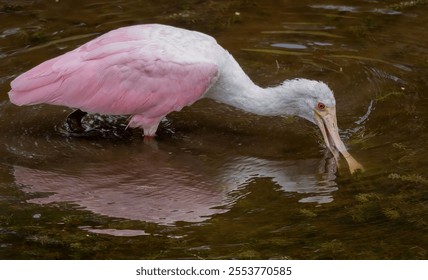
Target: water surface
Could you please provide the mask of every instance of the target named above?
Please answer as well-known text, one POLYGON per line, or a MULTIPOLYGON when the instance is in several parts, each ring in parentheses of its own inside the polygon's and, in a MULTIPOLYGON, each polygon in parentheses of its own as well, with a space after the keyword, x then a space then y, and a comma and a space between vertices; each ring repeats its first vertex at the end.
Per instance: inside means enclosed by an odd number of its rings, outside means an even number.
POLYGON ((0 179, 0 259, 172 259, 202 258, 277 259, 426 259, 428 199, 427 107, 428 41, 426 31, 428 22, 426 1, 331 1, 323 5, 312 1, 180 1, 178 5, 169 1, 45 1, 0 1, 0 179), (152 22, 163 23, 208 33, 233 54, 252 79, 262 86, 275 85, 288 78, 301 77, 326 81, 335 93, 341 136, 352 154, 367 168, 366 172, 351 176, 343 165, 337 170, 315 126, 298 118, 271 118, 254 116, 205 99, 166 118, 162 124, 156 142, 144 143, 141 129, 126 129, 127 117, 88 116, 84 123, 96 132, 85 137, 71 136, 64 131, 64 120, 71 109, 45 105, 18 107, 8 101, 9 82, 16 76, 43 61, 70 50, 103 33, 122 26, 152 22))

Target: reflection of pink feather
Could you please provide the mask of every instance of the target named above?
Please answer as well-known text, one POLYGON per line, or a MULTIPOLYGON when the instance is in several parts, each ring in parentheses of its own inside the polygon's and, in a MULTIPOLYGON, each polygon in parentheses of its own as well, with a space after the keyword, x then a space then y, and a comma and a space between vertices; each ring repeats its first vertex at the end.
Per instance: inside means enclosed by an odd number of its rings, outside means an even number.
MULTIPOLYGON (((317 173, 317 166, 324 167, 325 162, 316 160, 274 161, 247 157, 230 159, 227 163, 207 166, 193 156, 183 155, 172 155, 158 150, 154 152, 149 150, 133 156, 125 155, 117 160, 94 163, 84 161, 72 168, 65 162, 65 169, 60 167, 47 170, 35 169, 14 165, 14 175, 16 183, 22 186, 22 190, 28 193, 46 193, 42 197, 34 198, 28 202, 44 204, 68 202, 98 214, 114 217, 165 224, 173 224, 178 221, 201 222, 216 214, 224 213, 230 209, 242 195, 238 190, 246 186, 256 178, 268 178, 278 187, 283 191, 298 194, 299 202, 308 202, 327 203, 332 201, 332 193, 337 190, 334 173, 327 170, 317 173)), ((328 163, 334 166, 334 161, 328 163)))
POLYGON ((150 157, 150 164, 143 164, 147 158, 139 159, 128 159, 123 161, 95 164, 86 164, 80 169, 73 171, 65 171, 60 169, 46 171, 18 166, 14 166, 14 175, 18 184, 22 185, 25 192, 48 193, 49 196, 31 199, 29 202, 44 204, 59 202, 77 203, 81 207, 98 214, 121 218, 166 224, 172 224, 178 221, 199 222, 214 214, 226 211, 219 206, 225 206, 228 202, 225 188, 203 180, 205 177, 184 164, 164 164, 162 160, 169 161, 161 156, 160 158, 150 157))
POLYGON ((173 111, 178 111, 200 99, 217 77, 217 65, 207 60, 203 47, 207 45, 213 47, 218 46, 212 38, 202 34, 158 25, 147 25, 117 29, 99 37, 72 51, 43 63, 18 77, 11 83, 12 89, 9 94, 11 101, 18 105, 26 105, 44 103, 78 108, 88 112, 117 115, 124 114, 136 115, 130 122, 130 126, 138 126, 149 129, 157 125, 164 116, 173 111), (180 56, 181 50, 174 49, 174 44, 190 44, 195 40, 199 42, 200 48, 194 46, 191 56, 180 56))

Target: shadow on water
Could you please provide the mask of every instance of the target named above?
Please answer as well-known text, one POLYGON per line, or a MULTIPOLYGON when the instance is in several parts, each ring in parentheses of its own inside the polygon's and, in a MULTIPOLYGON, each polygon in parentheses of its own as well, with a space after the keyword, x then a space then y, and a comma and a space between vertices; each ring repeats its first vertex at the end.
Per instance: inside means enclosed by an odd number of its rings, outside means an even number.
POLYGON ((333 1, 323 5, 310 0, 292 1, 185 1, 178 4, 167 1, 123 1, 92 3, 62 0, 53 4, 49 1, 2 1, 0 7, 0 58, 2 62, 0 76, 0 258, 43 259, 235 258, 250 259, 426 259, 428 198, 427 157, 427 77, 426 1, 333 1), (342 167, 337 171, 332 159, 325 152, 316 129, 305 121, 291 118, 269 118, 253 116, 210 101, 202 101, 169 116, 162 124, 157 141, 145 144, 139 129, 126 129, 127 116, 109 117, 93 115, 85 119, 85 126, 90 133, 80 138, 64 132, 64 121, 70 109, 41 105, 20 108, 9 103, 7 94, 11 80, 24 71, 49 58, 63 53, 104 32, 122 26, 148 22, 160 22, 210 33, 236 57, 250 77, 263 86, 277 84, 288 78, 299 77, 323 80, 334 90, 337 102, 340 133, 351 152, 366 168, 366 172, 351 176, 342 167))

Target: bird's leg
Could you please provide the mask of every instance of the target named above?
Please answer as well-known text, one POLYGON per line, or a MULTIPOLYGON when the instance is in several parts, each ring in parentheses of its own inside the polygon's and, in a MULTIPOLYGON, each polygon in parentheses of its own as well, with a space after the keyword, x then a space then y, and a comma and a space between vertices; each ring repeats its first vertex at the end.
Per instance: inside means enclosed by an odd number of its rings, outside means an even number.
POLYGON ((85 131, 85 130, 82 125, 82 118, 87 115, 87 112, 84 112, 79 109, 77 109, 68 115, 66 121, 68 126, 71 131, 72 132, 77 133, 81 133, 85 131))
POLYGON ((159 123, 157 123, 151 126, 145 126, 143 127, 144 135, 145 138, 155 138, 156 136, 156 132, 159 125, 159 123))

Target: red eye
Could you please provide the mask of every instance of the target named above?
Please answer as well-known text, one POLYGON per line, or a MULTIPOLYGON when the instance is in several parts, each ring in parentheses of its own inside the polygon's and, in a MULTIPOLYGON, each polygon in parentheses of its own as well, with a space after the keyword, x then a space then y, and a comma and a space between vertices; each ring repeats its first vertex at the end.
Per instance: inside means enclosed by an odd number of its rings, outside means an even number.
POLYGON ((317 104, 317 108, 321 110, 324 110, 325 108, 325 104, 320 102, 317 104))

